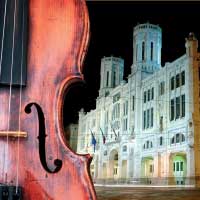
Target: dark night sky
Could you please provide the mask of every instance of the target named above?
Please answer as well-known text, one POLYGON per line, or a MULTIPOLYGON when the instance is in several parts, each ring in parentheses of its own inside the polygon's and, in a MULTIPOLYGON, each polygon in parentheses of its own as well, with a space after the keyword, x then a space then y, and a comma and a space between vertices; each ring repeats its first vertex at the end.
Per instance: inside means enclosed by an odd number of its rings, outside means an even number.
POLYGON ((132 63, 133 44, 133 27, 139 23, 145 23, 148 21, 153 24, 158 24, 162 29, 162 67, 165 62, 171 62, 185 53, 185 37, 187 37, 190 32, 194 32, 197 38, 200 39, 200 2, 166 2, 122 1, 88 1, 87 3, 90 19, 90 28, 91 34, 88 52, 84 65, 84 69, 83 73, 85 77, 85 84, 80 86, 74 87, 66 98, 64 110, 64 124, 67 125, 68 123, 77 121, 78 111, 82 106, 86 112, 95 108, 95 100, 98 94, 100 79, 99 75, 101 58, 104 56, 121 56, 125 61, 125 70, 124 77, 125 79, 130 72, 130 67, 132 63), (70 107, 66 106, 70 101, 70 107))

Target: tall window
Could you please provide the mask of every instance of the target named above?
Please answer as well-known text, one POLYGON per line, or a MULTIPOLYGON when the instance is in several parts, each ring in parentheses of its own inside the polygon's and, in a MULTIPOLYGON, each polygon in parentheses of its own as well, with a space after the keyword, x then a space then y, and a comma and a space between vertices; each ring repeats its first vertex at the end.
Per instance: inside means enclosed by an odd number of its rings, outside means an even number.
POLYGON ((134 106, 135 100, 134 96, 132 96, 132 109, 134 112, 134 106))
POLYGON ((148 101, 150 101, 150 90, 148 90, 148 101))
POLYGON ((154 98, 154 88, 152 86, 151 93, 151 100, 155 99, 154 98))
POLYGON ((163 137, 161 135, 160 140, 160 146, 164 145, 163 144, 163 137))
POLYGON ((183 171, 183 161, 181 161, 180 164, 180 171, 183 171))
POLYGON ((145 42, 142 42, 142 61, 144 61, 145 57, 145 42))
POLYGON ((185 117, 185 94, 183 95, 181 95, 181 117, 185 117))
POLYGON ((150 115, 150 110, 148 108, 147 113, 147 128, 149 128, 150 115))
POLYGON ((143 129, 147 128, 146 127, 146 111, 144 111, 143 114, 143 129))
POLYGON ((176 87, 177 89, 180 85, 180 74, 177 74, 176 77, 176 87))
POLYGON ((109 84, 109 71, 107 71, 106 84, 107 87, 109 84))
POLYGON ((171 86, 171 90, 174 90, 174 77, 175 76, 171 77, 171 81, 170 82, 171 86))
POLYGON ((170 105, 171 103, 170 108, 171 106, 170 119, 171 121, 174 120, 174 112, 175 110, 174 99, 171 99, 170 105))
POLYGON ((151 42, 151 62, 153 59, 153 42, 151 42))
POLYGON ((147 141, 147 145, 146 145, 148 149, 149 147, 149 141, 147 141))
POLYGON ((164 94, 164 83, 166 82, 162 81, 159 86, 159 94, 162 95, 164 94))
POLYGON ((116 85, 116 72, 114 70, 113 77, 113 87, 117 86, 116 85))
POLYGON ((163 131, 163 116, 161 116, 160 119, 160 131, 163 131))
POLYGON ((145 90, 144 95, 144 103, 146 103, 147 97, 147 93, 146 95, 147 92, 145 90))
POLYGON ((181 85, 184 85, 185 83, 185 71, 182 71, 181 74, 181 85))
POLYGON ((179 162, 176 162, 176 171, 179 171, 179 162))
POLYGON ((180 97, 176 97, 176 118, 177 120, 180 116, 180 97))
POLYGON ((179 143, 180 141, 180 134, 176 134, 176 143, 179 143))
POLYGON ((153 127, 153 108, 151 108, 151 127, 153 127))

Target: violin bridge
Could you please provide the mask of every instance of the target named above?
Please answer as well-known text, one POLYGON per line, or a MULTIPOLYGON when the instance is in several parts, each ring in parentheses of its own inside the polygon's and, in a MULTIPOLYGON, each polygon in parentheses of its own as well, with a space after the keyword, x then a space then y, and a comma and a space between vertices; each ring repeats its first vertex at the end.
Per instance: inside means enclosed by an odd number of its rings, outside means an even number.
POLYGON ((16 137, 22 138, 26 138, 27 136, 27 132, 21 131, 0 131, 0 137, 14 137, 18 138, 16 137))

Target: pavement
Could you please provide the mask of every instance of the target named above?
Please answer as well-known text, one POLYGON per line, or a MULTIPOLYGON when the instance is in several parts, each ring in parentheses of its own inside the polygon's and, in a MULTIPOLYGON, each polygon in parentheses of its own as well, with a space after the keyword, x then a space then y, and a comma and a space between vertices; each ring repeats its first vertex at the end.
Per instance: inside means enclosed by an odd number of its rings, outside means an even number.
POLYGON ((113 185, 115 186, 108 185, 102 186, 104 185, 95 185, 95 187, 97 195, 97 200, 200 200, 200 189, 198 189, 193 186, 179 186, 181 187, 173 186, 167 186, 163 187, 157 186, 145 186, 139 185, 135 186, 128 185, 124 186, 120 185, 113 185))

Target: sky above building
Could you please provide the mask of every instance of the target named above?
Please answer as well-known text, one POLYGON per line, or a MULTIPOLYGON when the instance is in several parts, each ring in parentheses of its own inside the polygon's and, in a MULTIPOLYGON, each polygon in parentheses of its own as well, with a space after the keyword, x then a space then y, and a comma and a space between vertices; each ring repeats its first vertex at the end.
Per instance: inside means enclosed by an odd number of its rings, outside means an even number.
POLYGON ((162 66, 164 66, 165 62, 171 62, 183 55, 185 52, 185 39, 190 32, 194 32, 197 38, 200 39, 200 2, 179 2, 181 1, 174 2, 170 1, 166 2, 157 1, 151 2, 137 1, 87 1, 90 20, 90 41, 84 65, 84 69, 83 72, 85 80, 85 84, 79 84, 72 89, 70 91, 66 97, 64 108, 64 124, 65 126, 70 123, 76 123, 78 116, 78 111, 83 107, 86 112, 95 109, 100 82, 100 70, 101 58, 105 56, 114 56, 123 58, 125 63, 124 70, 124 80, 130 74, 133 57, 133 28, 139 23, 145 23, 147 22, 158 25, 162 28, 162 66))

